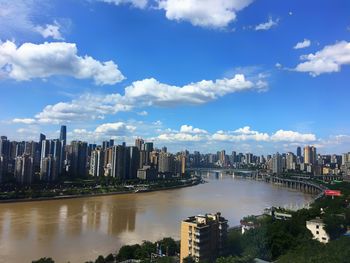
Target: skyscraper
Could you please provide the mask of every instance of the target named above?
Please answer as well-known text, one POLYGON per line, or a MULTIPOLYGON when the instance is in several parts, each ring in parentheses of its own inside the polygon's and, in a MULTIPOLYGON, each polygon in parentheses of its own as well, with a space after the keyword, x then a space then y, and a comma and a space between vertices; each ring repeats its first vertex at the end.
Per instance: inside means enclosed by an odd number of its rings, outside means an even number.
POLYGON ((301 147, 299 145, 297 148, 297 157, 301 157, 302 155, 301 151, 301 147))
POLYGON ((135 145, 139 150, 139 151, 143 150, 143 148, 144 140, 140 138, 137 138, 135 141, 135 145))
POLYGON ((281 174, 283 166, 282 163, 282 157, 278 152, 273 156, 272 161, 273 173, 278 175, 281 174))
POLYGON ((312 146, 305 146, 304 149, 304 163, 307 164, 315 164, 317 159, 316 147, 312 146))
POLYGON ((15 162, 15 166, 14 175, 18 183, 23 184, 31 184, 33 175, 34 163, 33 157, 29 156, 31 155, 23 154, 25 155, 16 157, 15 162))
POLYGON ((59 174, 61 174, 63 170, 65 155, 65 148, 67 141, 66 132, 67 134, 67 127, 64 125, 62 125, 60 131, 60 140, 61 144, 60 153, 59 163, 58 170, 59 174))
POLYGON ((60 139, 61 143, 63 140, 65 145, 66 143, 66 139, 67 141, 66 137, 67 129, 65 125, 62 125, 60 131, 60 139))
POLYGON ((76 141, 72 141, 71 146, 71 151, 69 163, 70 163, 70 172, 71 176, 76 177, 85 177, 87 174, 87 161, 88 145, 86 142, 76 141))

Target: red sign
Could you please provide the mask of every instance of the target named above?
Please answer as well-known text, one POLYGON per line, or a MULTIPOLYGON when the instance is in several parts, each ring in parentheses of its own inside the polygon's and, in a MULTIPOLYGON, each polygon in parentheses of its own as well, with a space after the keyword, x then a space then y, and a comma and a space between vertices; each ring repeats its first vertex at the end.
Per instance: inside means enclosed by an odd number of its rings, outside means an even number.
POLYGON ((341 196, 341 191, 337 190, 326 190, 324 191, 326 196, 341 196))

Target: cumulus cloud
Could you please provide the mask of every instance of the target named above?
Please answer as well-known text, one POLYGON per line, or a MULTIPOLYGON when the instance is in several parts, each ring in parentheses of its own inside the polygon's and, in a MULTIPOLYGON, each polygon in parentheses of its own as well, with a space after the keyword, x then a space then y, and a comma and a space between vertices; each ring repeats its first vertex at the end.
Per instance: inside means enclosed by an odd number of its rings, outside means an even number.
POLYGON ((122 122, 118 122, 114 123, 106 123, 99 126, 95 129, 95 133, 113 136, 114 135, 123 135, 134 132, 136 129, 136 127, 131 125, 128 125, 122 122))
POLYGON ((279 21, 279 19, 273 20, 272 17, 269 17, 268 21, 264 23, 259 24, 255 26, 255 30, 258 31, 262 30, 265 31, 271 29, 273 27, 277 26, 279 21))
POLYGON ((236 19, 237 12, 241 11, 243 9, 253 2, 253 0, 182 0, 158 0, 158 8, 166 11, 166 17, 170 20, 183 21, 187 21, 196 26, 217 28, 226 27, 230 23, 236 19))
POLYGON ((146 111, 143 111, 136 113, 140 116, 147 116, 148 114, 148 112, 146 111))
POLYGON ((258 81, 255 83, 249 80, 247 80, 243 74, 237 74, 231 78, 218 79, 214 81, 210 80, 204 80, 182 86, 174 86, 162 83, 153 78, 133 82, 132 85, 126 88, 124 99, 134 104, 136 102, 142 105, 147 106, 155 105, 158 106, 174 106, 180 104, 203 104, 228 94, 246 90, 262 90, 267 88, 258 81))
POLYGON ((341 70, 341 66, 350 64, 350 43, 345 41, 341 41, 333 45, 326 46, 321 50, 314 54, 310 54, 301 56, 301 60, 305 60, 305 62, 300 63, 295 69, 296 71, 301 72, 308 72, 310 75, 315 76, 325 73, 339 72, 341 70))
POLYGON ((54 123, 69 122, 99 119, 103 119, 105 115, 114 114, 123 111, 129 111, 138 108, 154 106, 167 107, 173 107, 181 105, 194 105, 203 104, 215 100, 228 94, 243 91, 264 91, 267 87, 267 83, 264 75, 259 75, 254 81, 246 79, 245 75, 237 74, 231 78, 218 79, 214 81, 210 80, 204 80, 182 86, 175 86, 162 83, 153 78, 133 82, 130 86, 126 87, 124 96, 118 93, 104 95, 86 94, 70 102, 60 102, 56 104, 47 106, 39 113, 35 117, 39 122, 54 123))
POLYGON ((182 125, 180 128, 180 132, 185 133, 200 134, 204 134, 208 133, 207 131, 203 129, 195 128, 193 126, 187 125, 182 125))
POLYGON ((212 139, 220 141, 245 141, 249 140, 258 141, 268 141, 270 136, 266 133, 262 133, 257 131, 251 130, 250 126, 246 126, 233 131, 221 131, 223 130, 218 131, 212 135, 212 139))
POLYGON ((92 78, 97 85, 111 85, 121 81, 125 78, 119 70, 117 65, 112 61, 101 62, 87 55, 83 57, 77 55, 78 51, 75 43, 57 42, 50 43, 46 42, 42 44, 25 43, 18 47, 13 41, 7 41, 0 44, 0 69, 10 78, 20 81, 29 80, 35 78, 46 78, 55 75, 64 75, 73 77, 79 79, 85 79, 92 78))
POLYGON ((36 25, 35 30, 39 33, 45 38, 50 38, 50 37, 56 40, 64 40, 64 39, 61 34, 60 29, 61 28, 60 24, 56 21, 54 21, 54 24, 47 24, 44 26, 37 26, 36 25))
POLYGON ((32 118, 16 118, 12 120, 13 123, 28 124, 32 124, 36 123, 36 120, 32 118))
POLYGON ((211 134, 206 131, 196 128, 199 130, 193 133, 194 129, 192 126, 182 125, 179 131, 170 130, 167 132, 162 132, 156 139, 160 140, 171 141, 201 141, 226 142, 241 142, 245 141, 266 142, 300 142, 298 143, 314 142, 317 140, 315 134, 305 134, 294 131, 279 130, 274 133, 270 134, 263 132, 253 130, 248 126, 243 127, 232 131, 226 131, 220 130, 216 132, 211 134))
POLYGON ((316 136, 313 134, 307 133, 309 134, 304 134, 297 132, 293 131, 279 130, 271 136, 271 140, 274 141, 296 142, 309 142, 316 141, 316 136))
POLYGON ((297 43, 293 48, 296 49, 302 49, 310 46, 311 45, 311 41, 307 39, 305 39, 302 41, 297 43))
POLYGON ((148 0, 99 0, 99 1, 111 4, 117 5, 126 4, 130 4, 135 7, 137 8, 141 8, 142 9, 146 7, 148 3, 148 0))

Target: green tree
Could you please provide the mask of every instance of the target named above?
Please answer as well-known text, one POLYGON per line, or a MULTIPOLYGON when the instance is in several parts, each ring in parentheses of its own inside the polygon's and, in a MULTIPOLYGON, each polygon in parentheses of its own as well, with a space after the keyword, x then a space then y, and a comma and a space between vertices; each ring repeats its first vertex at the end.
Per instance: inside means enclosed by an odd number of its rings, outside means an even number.
POLYGON ((41 259, 32 261, 32 263, 55 263, 55 262, 52 258, 48 258, 44 257, 45 258, 39 258, 41 259))
POLYGON ((193 257, 189 256, 185 258, 183 258, 183 263, 195 263, 195 259, 194 261, 193 257))

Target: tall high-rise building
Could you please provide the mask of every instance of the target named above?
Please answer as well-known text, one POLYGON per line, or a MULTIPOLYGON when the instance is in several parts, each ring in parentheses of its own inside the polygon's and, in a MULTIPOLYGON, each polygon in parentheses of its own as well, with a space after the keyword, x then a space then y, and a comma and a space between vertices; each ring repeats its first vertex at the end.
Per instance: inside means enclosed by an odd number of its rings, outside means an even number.
POLYGON ((60 131, 60 135, 61 149, 60 154, 59 169, 59 173, 61 174, 63 170, 64 165, 65 153, 65 147, 67 143, 67 127, 64 125, 62 125, 60 131))
POLYGON ((76 177, 85 177, 87 174, 87 161, 88 145, 86 142, 76 141, 72 141, 71 144, 72 150, 71 148, 71 153, 69 162, 70 172, 71 176, 76 177))
POLYGON ((301 157, 302 155, 302 151, 300 146, 298 146, 297 149, 297 157, 301 157))
POLYGON ((91 152, 90 165, 89 174, 92 176, 96 177, 100 177, 104 175, 104 151, 101 149, 96 149, 91 152))
POLYGON ((59 138, 62 143, 63 140, 65 144, 67 140, 66 133, 67 135, 67 129, 65 125, 62 125, 60 131, 60 138, 59 138))
POLYGON ((161 173, 166 173, 173 172, 175 167, 174 166, 174 157, 173 155, 169 153, 162 152, 159 154, 158 171, 161 173))
POLYGON ((135 145, 139 150, 139 151, 143 150, 143 148, 144 140, 140 138, 137 138, 135 141, 135 145))
POLYGON ((304 163, 307 164, 314 164, 316 163, 317 157, 316 147, 312 146, 305 146, 304 149, 304 163))
POLYGON ((181 235, 180 262, 182 263, 184 259, 190 256, 197 262, 213 262, 218 257, 224 255, 225 251, 225 246, 227 238, 228 221, 218 213, 215 214, 210 214, 193 216, 181 222, 181 235))
POLYGON ((144 150, 148 152, 152 152, 154 148, 153 147, 153 142, 148 142, 144 143, 144 150))
POLYGON ((127 158, 127 152, 126 147, 125 147, 121 145, 117 145, 112 147, 112 155, 111 172, 111 176, 118 179, 126 179, 127 158))
POLYGON ((135 146, 129 146, 131 147, 127 147, 127 152, 128 156, 127 161, 127 165, 126 178, 129 179, 136 179, 137 177, 137 170, 139 169, 140 157, 140 153, 139 149, 135 146))
POLYGON ((273 154, 272 161, 272 167, 273 173, 278 175, 282 173, 283 169, 282 156, 277 152, 274 156, 273 154))
POLYGON ((288 152, 290 153, 287 153, 286 158, 286 169, 289 170, 294 170, 295 168, 295 157, 293 153, 292 152, 288 152))
POLYGON ((31 184, 33 175, 34 167, 34 161, 32 156, 25 154, 21 156, 16 157, 15 162, 15 166, 14 175, 16 179, 17 182, 21 184, 31 184))

